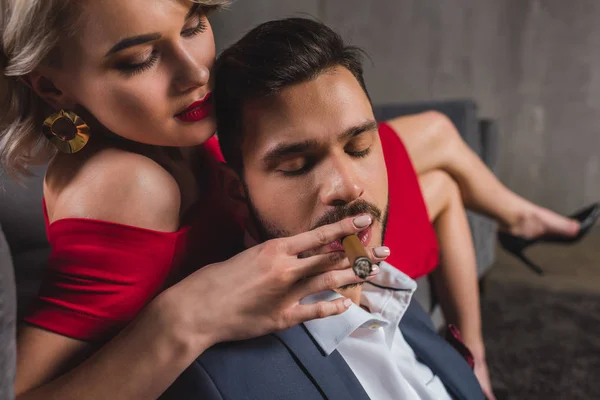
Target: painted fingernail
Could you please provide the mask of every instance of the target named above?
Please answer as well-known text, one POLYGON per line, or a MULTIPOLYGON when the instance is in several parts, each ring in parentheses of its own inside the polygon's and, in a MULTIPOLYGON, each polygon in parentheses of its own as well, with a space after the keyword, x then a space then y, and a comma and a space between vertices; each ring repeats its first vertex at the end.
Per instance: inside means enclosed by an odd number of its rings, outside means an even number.
POLYGON ((372 223, 372 219, 371 216, 367 215, 363 215, 358 217, 353 220, 355 227, 360 228, 364 228, 368 226, 372 223))
POLYGON ((383 246, 375 248, 373 250, 374 255, 379 258, 384 258, 389 256, 390 254, 390 249, 386 246, 383 246))
POLYGON ((372 265, 370 277, 371 276, 377 275, 380 271, 380 267, 376 265, 372 265))
POLYGON ((349 308, 351 306, 352 302, 352 300, 348 298, 346 298, 343 303, 346 308, 349 308))

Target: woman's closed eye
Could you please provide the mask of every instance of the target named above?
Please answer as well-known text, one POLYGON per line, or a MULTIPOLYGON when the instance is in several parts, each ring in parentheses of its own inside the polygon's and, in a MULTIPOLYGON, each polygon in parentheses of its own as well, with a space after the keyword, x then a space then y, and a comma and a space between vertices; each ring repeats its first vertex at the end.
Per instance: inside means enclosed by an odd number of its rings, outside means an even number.
MULTIPOLYGON (((150 48, 149 50, 132 57, 125 61, 119 63, 115 66, 120 72, 126 76, 132 76, 150 69, 154 66, 159 59, 159 51, 155 48, 150 48)), ((188 20, 181 31, 181 36, 187 38, 197 35, 206 31, 208 24, 206 17, 202 11, 197 11, 199 12, 188 20)))
POLYGON ((181 32, 181 36, 185 37, 189 37, 205 32, 208 26, 208 22, 206 18, 203 14, 196 14, 196 16, 192 17, 188 22, 184 28, 181 32))
POLYGON ((149 69, 158 61, 159 55, 157 50, 151 48, 147 51, 129 59, 129 60, 122 62, 118 63, 116 67, 121 73, 127 76, 131 76, 145 71, 145 70, 149 69))

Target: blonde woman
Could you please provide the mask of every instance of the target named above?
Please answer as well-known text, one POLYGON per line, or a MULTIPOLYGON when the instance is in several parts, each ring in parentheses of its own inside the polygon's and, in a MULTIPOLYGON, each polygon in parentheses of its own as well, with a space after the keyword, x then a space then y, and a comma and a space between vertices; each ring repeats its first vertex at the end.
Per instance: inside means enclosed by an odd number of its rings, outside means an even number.
POLYGON ((216 342, 258 336, 312 319, 342 313, 350 304, 344 300, 303 305, 298 302, 307 295, 359 281, 340 255, 320 254, 300 259, 297 254, 366 228, 372 221, 368 215, 359 216, 297 236, 268 242, 220 263, 213 263, 238 250, 233 244, 242 232, 227 212, 217 189, 218 180, 215 165, 220 161, 211 137, 216 129, 210 103, 211 69, 215 56, 214 40, 206 15, 227 3, 219 0, 130 0, 126 1, 2 0, 0 31, 2 35, 1 67, 7 95, 2 101, 2 126, 0 132, 0 161, 3 168, 17 176, 33 163, 50 161, 43 186, 48 238, 52 247, 47 277, 36 305, 19 331, 16 390, 18 399, 76 398, 149 399, 158 397, 193 359, 216 342), (206 264, 210 264, 167 289, 169 283, 206 264))

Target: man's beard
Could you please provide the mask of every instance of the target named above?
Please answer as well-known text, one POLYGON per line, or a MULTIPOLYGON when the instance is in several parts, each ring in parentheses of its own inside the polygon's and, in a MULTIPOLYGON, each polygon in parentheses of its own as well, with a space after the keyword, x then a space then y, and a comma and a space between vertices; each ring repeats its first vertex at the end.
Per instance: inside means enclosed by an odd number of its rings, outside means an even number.
MULTIPOLYGON (((389 202, 389 195, 384 213, 383 211, 373 204, 361 199, 359 199, 351 203, 336 207, 326 213, 315 223, 308 230, 312 230, 321 226, 332 224, 347 218, 362 214, 369 214, 373 219, 373 223, 380 222, 382 227, 381 234, 381 243, 378 245, 383 245, 388 220, 389 202)), ((291 233, 271 222, 264 219, 254 205, 245 183, 244 184, 248 208, 250 216, 261 242, 272 239, 292 236, 291 233)), ((343 286, 339 289, 348 289, 362 284, 351 284, 343 286)))

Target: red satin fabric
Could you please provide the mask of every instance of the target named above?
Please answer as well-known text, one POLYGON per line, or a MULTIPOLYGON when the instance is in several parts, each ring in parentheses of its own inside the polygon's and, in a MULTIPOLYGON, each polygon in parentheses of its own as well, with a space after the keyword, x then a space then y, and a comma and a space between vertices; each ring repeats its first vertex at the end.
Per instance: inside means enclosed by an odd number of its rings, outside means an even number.
POLYGON ((385 238, 385 243, 391 250, 391 254, 386 261, 414 279, 421 277, 428 274, 435 269, 438 263, 438 246, 435 232, 430 222, 425 203, 420 188, 417 175, 409 156, 401 140, 392 128, 383 122, 378 126, 388 173, 389 197, 389 208, 388 225, 385 238))
POLYGON ((239 248, 243 235, 241 227, 229 212, 225 210, 221 191, 215 189, 219 185, 216 164, 222 160, 216 139, 212 139, 201 148, 199 156, 202 170, 210 173, 204 176, 207 193, 195 207, 199 215, 193 218, 193 222, 172 233, 155 231, 99 220, 76 218, 60 219, 49 225, 44 202, 47 236, 52 249, 45 278, 34 306, 25 321, 41 328, 70 337, 87 341, 104 340, 115 334, 136 316, 145 305, 171 282, 202 266, 228 258, 239 248))

